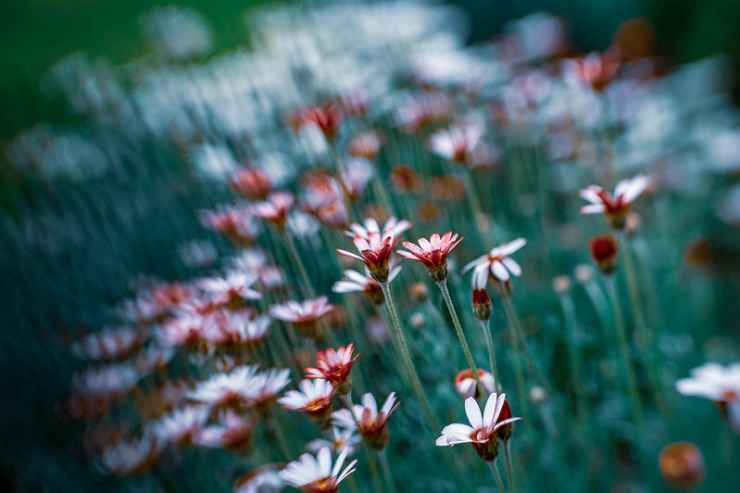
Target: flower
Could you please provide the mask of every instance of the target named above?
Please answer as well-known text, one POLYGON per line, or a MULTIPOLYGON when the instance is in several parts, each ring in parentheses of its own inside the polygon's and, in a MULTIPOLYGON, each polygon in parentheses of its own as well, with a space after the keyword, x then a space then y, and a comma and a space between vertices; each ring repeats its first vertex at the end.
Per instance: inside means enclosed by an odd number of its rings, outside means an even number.
POLYGON ((194 443, 207 419, 209 414, 209 409, 205 406, 188 406, 174 411, 160 420, 154 422, 149 425, 149 433, 161 442, 177 445, 188 445, 194 443))
POLYGON ((138 333, 135 329, 127 327, 121 327, 119 328, 107 328, 97 333, 90 334, 73 346, 73 351, 78 355, 84 358, 95 361, 107 361, 124 359, 128 356, 139 346, 141 339, 138 333))
POLYGON ((618 253, 618 240, 609 233, 603 235, 592 237, 588 240, 588 247, 592 257, 603 274, 611 274, 614 270, 618 253))
POLYGON ((252 209, 253 214, 261 219, 282 229, 286 224, 290 210, 294 202, 295 198, 290 192, 278 191, 270 194, 265 201, 254 203, 252 209))
POLYGON ((740 434, 740 363, 734 363, 726 368, 716 363, 707 363, 692 370, 691 377, 678 380, 675 385, 680 394, 708 398, 718 403, 722 413, 729 422, 734 432, 740 434))
POLYGON ((354 453, 358 445, 361 443, 362 439, 359 434, 356 433, 356 429, 348 429, 342 430, 333 426, 331 429, 331 439, 322 438, 313 440, 306 444, 306 449, 312 452, 317 452, 324 447, 328 447, 334 452, 338 452, 346 448, 350 448, 350 455, 354 453))
MULTIPOLYGON (((459 372, 455 378, 454 383, 456 389, 459 394, 465 398, 472 397, 476 398, 480 397, 480 390, 478 387, 476 379, 474 378, 472 370, 468 368, 459 372)), ((489 372, 482 369, 477 369, 478 377, 486 392, 490 394, 496 390, 493 375, 489 372)))
POLYGON ((272 465, 267 465, 256 469, 241 477, 236 482, 234 488, 234 493, 277 493, 283 489, 284 483, 280 476, 279 472, 272 468, 272 465))
POLYGON ((200 212, 200 221, 206 227, 220 234, 227 236, 233 241, 239 244, 252 244, 260 234, 261 230, 261 225, 254 218, 252 206, 238 205, 231 206, 221 207, 214 211, 206 210, 200 212))
POLYGON ((76 394, 84 396, 107 397, 117 397, 125 395, 134 388, 141 376, 134 364, 128 363, 118 363, 96 368, 89 368, 84 373, 73 375, 72 388, 76 394))
POLYGON ((320 130, 328 141, 332 141, 339 131, 339 126, 341 121, 341 117, 337 107, 332 105, 326 107, 316 106, 300 108, 296 114, 297 126, 300 128, 307 126, 311 126, 320 130))
POLYGON ((695 445, 689 442, 675 442, 664 447, 659 454, 659 468, 662 476, 666 483, 674 488, 688 490, 693 490, 699 486, 703 481, 706 475, 706 470, 703 455, 700 449, 695 445))
POLYGON ((248 445, 251 438, 253 428, 256 424, 256 418, 247 419, 241 416, 231 409, 227 409, 225 413, 221 416, 220 424, 203 428, 194 440, 196 444, 203 447, 214 448, 222 448, 226 450, 242 450, 248 445))
POLYGON ((284 408, 303 412, 315 419, 322 429, 327 428, 331 424, 329 418, 331 412, 332 400, 335 393, 336 389, 329 381, 321 379, 316 379, 312 380, 302 380, 299 385, 300 391, 290 390, 282 397, 278 401, 284 408))
MULTIPOLYGON (((385 297, 382 291, 380 284, 371 277, 366 269, 367 274, 364 275, 357 271, 353 270, 345 270, 343 279, 335 283, 332 288, 332 291, 338 293, 363 292, 375 305, 382 305, 385 301, 385 297)), ((398 263, 396 258, 392 258, 389 263, 389 273, 388 282, 391 282, 400 272, 402 268, 398 263)))
POLYGON ((519 277, 522 271, 520 265, 509 256, 526 245, 526 239, 520 238, 511 242, 502 244, 494 248, 487 254, 482 256, 466 265, 462 271, 463 274, 472 268, 473 270, 473 289, 483 289, 485 286, 489 277, 502 284, 508 285, 510 278, 510 274, 519 277))
POLYGON ((358 460, 353 461, 340 473, 343 464, 349 452, 348 448, 343 450, 337 458, 333 468, 331 462, 331 453, 329 447, 321 448, 315 458, 311 453, 302 454, 299 459, 288 464, 280 473, 281 478, 289 485, 308 493, 334 493, 338 491, 339 483, 355 471, 354 466, 358 460))
POLYGON ((339 395, 343 395, 347 393, 351 390, 351 385, 350 372, 355 361, 359 356, 359 354, 352 358, 354 347, 351 343, 345 347, 341 347, 338 349, 330 348, 316 353, 316 368, 306 368, 306 378, 312 378, 323 379, 331 382, 333 386, 338 388, 339 395))
POLYGON ((235 312, 221 311, 215 323, 211 324, 203 331, 202 338, 207 342, 219 346, 255 346, 261 343, 265 339, 269 327, 273 320, 264 315, 254 318, 251 312, 247 311, 235 312))
POLYGON ((272 189, 272 184, 270 180, 259 168, 253 167, 246 167, 242 168, 238 168, 231 172, 229 179, 229 184, 234 191, 249 198, 259 200, 265 200, 272 189))
POLYGON ((462 443, 471 443, 476 452, 482 460, 489 462, 495 460, 498 454, 497 431, 508 424, 521 419, 517 417, 503 418, 502 413, 505 402, 505 394, 498 394, 493 392, 489 396, 482 415, 478 405, 473 397, 468 397, 465 402, 465 407, 470 426, 462 423, 454 423, 447 426, 442 430, 442 434, 436 441, 436 446, 452 446, 462 443))
POLYGON ((348 145, 348 151, 351 156, 364 158, 371 161, 377 157, 381 144, 381 138, 377 130, 372 130, 357 135, 352 139, 348 145))
POLYGON ((395 392, 390 393, 380 411, 378 411, 377 403, 374 397, 369 393, 364 394, 362 400, 362 405, 356 404, 352 406, 352 410, 344 409, 334 412, 333 417, 336 425, 342 428, 349 429, 357 429, 362 436, 370 445, 376 449, 381 450, 386 446, 389 440, 389 435, 386 423, 391 414, 393 413, 400 403, 396 403, 395 392))
POLYGON ((258 374, 249 382, 249 386, 243 390, 247 406, 254 407, 259 410, 263 410, 272 404, 278 394, 290 381, 290 369, 272 369, 258 374))
POLYGON ((270 315, 276 319, 292 323, 301 335, 308 337, 316 337, 316 325, 320 319, 329 312, 334 309, 333 305, 329 304, 327 296, 320 296, 319 298, 311 300, 305 300, 302 302, 298 302, 291 300, 283 304, 278 304, 270 306, 270 315))
POLYGON ((244 299, 252 300, 261 299, 262 294, 250 288, 258 278, 242 272, 232 271, 227 274, 225 278, 211 278, 203 279, 199 282, 199 286, 203 291, 212 296, 212 301, 224 305, 244 299))
POLYGON ((347 195, 351 201, 356 201, 361 197, 363 192, 366 188, 373 176, 374 170, 371 162, 363 158, 353 158, 343 162, 341 168, 341 173, 340 177, 347 195))
POLYGON ((472 300, 474 314, 477 319, 484 322, 490 319, 492 308, 492 304, 489 295, 485 289, 477 289, 476 287, 473 291, 472 300))
POLYGON ((101 465, 107 472, 121 476, 128 476, 141 473, 150 468, 163 450, 162 444, 149 437, 145 436, 133 441, 124 441, 107 447, 103 453, 101 460, 101 465))
POLYGON ((625 218, 629 210, 632 203, 649 187, 652 181, 650 176, 640 174, 630 179, 626 179, 619 182, 615 188, 613 196, 607 191, 597 185, 592 185, 579 191, 579 195, 591 204, 581 208, 581 214, 603 213, 607 219, 615 229, 622 229, 625 224, 625 218))
POLYGON ((212 406, 224 406, 234 404, 242 404, 246 402, 245 389, 249 388, 256 377, 258 366, 243 366, 235 368, 229 374, 221 373, 211 376, 208 380, 198 383, 195 389, 187 393, 186 396, 189 400, 203 403, 212 406))
POLYGON ((447 256, 464 238, 457 239, 459 235, 449 232, 441 236, 435 232, 428 240, 424 238, 417 239, 418 245, 408 242, 403 242, 403 247, 407 248, 409 251, 400 250, 397 252, 405 258, 422 262, 435 282, 440 282, 445 280, 447 276, 447 256))
POLYGON ((453 126, 446 130, 441 130, 431 135, 428 140, 428 146, 434 153, 453 162, 463 164, 469 161, 474 150, 480 141, 483 134, 483 126, 479 124, 467 124, 465 125, 453 126))
POLYGON ((362 256, 357 255, 341 249, 336 249, 339 254, 359 260, 366 264, 373 279, 380 283, 387 282, 390 274, 389 260, 394 248, 400 240, 400 235, 412 225, 407 220, 397 221, 395 217, 391 217, 386 222, 382 231, 376 221, 371 218, 365 220, 364 225, 353 223, 345 234, 353 238, 353 242, 362 256))

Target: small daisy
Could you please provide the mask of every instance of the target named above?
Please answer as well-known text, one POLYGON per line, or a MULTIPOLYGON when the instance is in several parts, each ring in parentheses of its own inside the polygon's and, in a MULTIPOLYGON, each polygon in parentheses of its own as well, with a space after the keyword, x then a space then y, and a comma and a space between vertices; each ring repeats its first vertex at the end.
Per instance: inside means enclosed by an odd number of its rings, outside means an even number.
POLYGON ((202 279, 198 284, 201 289, 214 301, 223 305, 240 300, 253 300, 262 299, 262 294, 250 288, 258 278, 255 276, 249 275, 243 272, 232 271, 227 274, 225 278, 212 278, 202 279))
MULTIPOLYGON (((362 292, 376 305, 381 305, 386 301, 380 284, 371 277, 367 268, 365 276, 356 270, 345 270, 343 279, 335 283, 332 288, 332 292, 339 293, 362 292)), ((392 282, 402 269, 395 256, 389 263, 389 271, 388 282, 392 282)))
POLYGON ((379 134, 375 129, 367 132, 356 135, 350 142, 348 146, 348 151, 351 156, 356 157, 360 157, 372 161, 376 158, 379 152, 381 144, 381 139, 379 134))
POLYGON ((231 187, 235 192, 251 199, 260 200, 265 200, 272 189, 272 183, 268 177, 259 169, 255 167, 238 168, 231 172, 229 179, 229 183, 231 187))
POLYGON ((142 473, 152 466, 161 453, 163 448, 162 444, 148 437, 142 437, 131 442, 125 441, 112 445, 106 448, 102 456, 101 461, 102 468, 109 473, 121 476, 129 476, 142 473))
POLYGON ((316 299, 299 302, 291 300, 283 304, 272 305, 269 311, 271 316, 276 319, 292 323, 300 333, 306 337, 315 337, 317 324, 321 318, 329 312, 334 309, 334 305, 329 304, 327 296, 321 296, 316 299))
POLYGON ((249 386, 242 390, 246 400, 246 405, 260 409, 264 409, 270 406, 275 400, 277 395, 290 381, 290 369, 272 369, 258 374, 249 382, 249 386))
POLYGON ((280 191, 271 193, 265 201, 252 204, 252 211, 255 216, 261 218, 266 222, 274 225, 282 229, 285 225, 288 219, 288 215, 295 200, 294 196, 289 192, 280 191))
MULTIPOLYGON (((480 391, 475 378, 471 369, 464 369, 458 373, 455 379, 454 384, 457 391, 462 397, 466 398, 471 397, 476 398, 480 397, 480 391)), ((482 369, 478 369, 478 373, 479 379, 485 391, 489 394, 493 393, 496 389, 493 375, 489 372, 482 369)))
POLYGON ((358 354, 352 359, 352 355, 354 348, 352 343, 347 346, 337 349, 331 348, 321 351, 317 351, 316 358, 316 368, 306 368, 306 378, 323 379, 331 382, 333 386, 337 388, 339 394, 344 395, 351 390, 351 383, 350 372, 355 361, 359 356, 358 354))
POLYGON ((284 486, 284 482, 281 478, 279 472, 273 468, 274 466, 269 465, 258 468, 239 478, 234 486, 234 493, 277 493, 282 490, 284 486))
POLYGON ((331 414, 332 401, 336 388, 328 381, 321 379, 316 379, 312 380, 302 380, 299 385, 301 391, 291 390, 277 401, 282 404, 284 409, 288 409, 306 413, 316 421, 322 429, 327 428, 331 424, 328 418, 331 414))
POLYGON ((372 218, 366 219, 364 225, 353 223, 345 234, 353 238, 353 243, 362 256, 340 249, 336 249, 339 254, 359 260, 366 264, 373 278, 380 283, 387 282, 390 274, 389 260, 394 248, 400 240, 400 235, 410 227, 411 223, 405 220, 398 221, 392 216, 385 224, 382 232, 376 221, 372 218))
POLYGON ((362 158, 353 158, 342 163, 340 178, 348 196, 351 201, 355 201, 359 199, 372 178, 374 173, 374 169, 371 162, 362 158))
POLYGON ((466 265, 461 272, 464 273, 473 268, 473 289, 483 289, 488 281, 489 277, 500 283, 507 284, 510 280, 510 275, 516 276, 520 276, 522 272, 520 265, 509 256, 514 253, 526 245, 526 239, 520 238, 511 242, 502 244, 494 248, 487 254, 482 256, 466 265))
POLYGON ((480 142, 484 130, 481 124, 470 124, 453 126, 446 130, 441 130, 429 136, 428 145, 432 152, 444 158, 456 163, 464 164, 470 160, 474 150, 480 142))
POLYGON ((118 328, 107 328, 97 333, 90 334, 73 346, 73 351, 78 355, 84 358, 95 361, 107 361, 123 359, 130 355, 134 349, 138 347, 141 341, 139 334, 135 329, 127 327, 122 327, 118 328))
POLYGON ((355 471, 354 467, 358 460, 353 461, 341 472, 342 467, 350 449, 344 449, 337 458, 332 468, 331 450, 327 447, 321 449, 315 457, 308 453, 303 454, 299 459, 288 464, 280 473, 281 478, 289 485, 308 493, 336 493, 341 482, 355 471))
POLYGON ((255 346, 260 344, 265 339, 269 327, 273 320, 269 317, 264 315, 254 318, 251 312, 247 311, 240 312, 222 312, 217 323, 211 325, 203 333, 203 339, 212 344, 219 346, 255 346))
POLYGON ((354 404, 351 411, 347 409, 342 409, 333 413, 333 418, 336 426, 346 429, 357 429, 364 439, 374 448, 378 450, 384 449, 389 440, 389 434, 386 423, 391 414, 393 413, 400 403, 396 403, 395 392, 391 392, 379 412, 375 398, 369 393, 364 394, 362 400, 362 405, 354 404))
POLYGON ((452 446, 463 443, 471 443, 476 452, 482 460, 489 462, 495 460, 498 454, 498 442, 497 431, 508 424, 521 419, 522 418, 513 418, 502 419, 502 412, 505 402, 505 394, 492 393, 488 398, 483 415, 474 398, 470 397, 466 399, 465 404, 466 412, 470 425, 459 423, 450 424, 442 430, 442 434, 436 441, 436 446, 452 446))
POLYGON ((188 406, 174 411, 163 418, 150 424, 148 428, 150 434, 162 443, 167 443, 180 446, 194 443, 207 419, 209 414, 209 407, 201 406, 188 406))
POLYGON ((740 434, 740 363, 733 363, 727 367, 714 363, 707 363, 692 370, 691 377, 676 381, 676 387, 679 393, 686 395, 702 397, 715 401, 720 405, 720 409, 735 433, 740 434))
POLYGON ((198 383, 195 389, 187 393, 186 396, 189 400, 202 403, 211 406, 222 406, 234 404, 242 404, 246 402, 245 390, 251 386, 257 375, 257 366, 242 366, 234 369, 228 374, 223 373, 214 375, 209 379, 198 383))
POLYGON ((176 317, 159 326, 155 334, 156 342, 163 347, 197 347, 202 341, 202 335, 206 327, 210 322, 207 318, 197 314, 183 313, 176 317))
POLYGON ((397 253, 408 259, 423 262, 434 282, 441 282, 445 280, 447 276, 447 256, 465 237, 458 238, 458 234, 453 234, 449 232, 441 236, 435 232, 429 239, 421 238, 417 240, 418 246, 410 242, 403 242, 402 246, 406 248, 410 251, 399 250, 397 253))
POLYGON ((219 425, 205 427, 200 431, 195 440, 195 444, 203 447, 214 448, 220 448, 231 451, 242 450, 246 448, 250 441, 253 429, 256 423, 256 419, 250 419, 242 417, 231 409, 227 409, 225 413, 221 416, 219 425))
POLYGON ((256 221, 251 206, 247 205, 239 204, 230 206, 223 206, 214 211, 209 210, 201 211, 199 217, 201 223, 206 227, 218 233, 228 237, 233 241, 239 244, 252 244, 258 237, 262 230, 261 224, 256 221))
POLYGON ((299 128, 307 126, 314 127, 321 131, 327 140, 331 142, 338 133, 341 120, 341 117, 337 107, 333 105, 325 107, 317 106, 305 107, 298 110, 296 118, 299 128))
POLYGON ((136 367, 130 363, 119 363, 97 368, 90 368, 83 373, 74 375, 72 385, 74 392, 79 395, 87 395, 103 397, 118 397, 126 394, 134 388, 141 376, 136 367))
POLYGON ((607 219, 615 229, 622 229, 625 225, 625 219, 633 202, 651 185, 652 181, 650 176, 640 174, 630 179, 626 179, 619 182, 615 188, 613 196, 601 187, 597 185, 592 185, 579 191, 579 195, 591 204, 581 208, 581 214, 603 213, 607 219))

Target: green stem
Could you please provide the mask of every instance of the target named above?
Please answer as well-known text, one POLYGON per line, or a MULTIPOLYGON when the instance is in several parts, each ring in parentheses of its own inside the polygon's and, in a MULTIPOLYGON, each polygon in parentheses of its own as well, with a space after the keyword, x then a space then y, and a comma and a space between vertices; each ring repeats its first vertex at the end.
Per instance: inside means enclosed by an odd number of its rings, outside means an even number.
POLYGON ((491 369, 492 374, 494 378, 494 387, 493 391, 498 393, 499 389, 499 379, 496 362, 492 336, 491 332, 490 323, 490 319, 486 321, 480 321, 480 324, 483 331, 486 342, 487 348, 489 355, 489 362, 491 369))
POLYGON ((394 300, 388 282, 380 283, 386 299, 386 307, 391 318, 392 324, 392 328, 396 335, 402 362, 406 368, 406 372, 411 381, 411 385, 415 393, 427 416, 430 426, 434 433, 440 429, 426 397, 422 384, 414 367, 405 337, 401 327, 394 300))
POLYGON ((586 413, 586 408, 585 401, 581 379, 581 363, 580 352, 578 348, 577 335, 577 323, 573 301, 569 294, 563 294, 559 297, 565 321, 565 329, 567 346, 570 354, 571 374, 572 382, 577 404, 577 413, 586 413))
POLYGON ((310 298, 314 299, 316 298, 316 294, 301 257, 298 251, 293 238, 286 233, 282 236, 284 236, 286 242, 294 263, 297 267, 305 287, 310 298))
POLYGON ((504 493, 506 491, 504 487, 503 481, 499 471, 495 460, 488 463, 489 467, 491 471, 495 481, 498 489, 500 493, 504 493))
POLYGON ((517 489, 515 480, 513 464, 510 447, 510 440, 508 440, 502 444, 504 445, 503 450, 505 459, 506 467, 507 482, 509 486, 510 493, 516 493, 517 489))
POLYGON ((469 366, 476 380, 481 395, 485 395, 486 391, 479 378, 478 371, 464 333, 448 290, 446 279, 436 283, 437 284, 443 295, 444 300, 451 316, 455 330, 459 339, 469 366))
POLYGON ((616 288, 616 284, 614 278, 610 276, 606 278, 607 291, 612 305, 614 315, 615 329, 619 340, 621 355, 623 361, 622 365, 625 371, 625 378, 627 382, 633 409, 636 426, 639 428, 642 422, 642 411, 638 393, 636 381, 630 355, 630 350, 625 327, 623 315, 616 288))
POLYGON ((396 493, 396 491, 385 451, 384 449, 377 452, 385 480, 386 483, 390 492, 391 493, 396 493))

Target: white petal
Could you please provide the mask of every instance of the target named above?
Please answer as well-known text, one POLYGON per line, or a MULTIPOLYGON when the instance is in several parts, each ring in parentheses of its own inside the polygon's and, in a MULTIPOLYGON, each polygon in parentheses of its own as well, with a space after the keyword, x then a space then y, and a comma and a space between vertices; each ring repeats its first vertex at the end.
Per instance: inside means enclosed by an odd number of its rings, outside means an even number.
POLYGON ((493 274, 498 280, 502 282, 506 282, 510 278, 509 273, 504 266, 500 261, 496 260, 491 265, 491 270, 493 274))
POLYGON ((521 275, 522 271, 521 267, 517 262, 512 259, 508 257, 503 257, 502 262, 512 275, 517 276, 517 277, 521 275))
POLYGON ((477 403, 474 398, 470 397, 465 400, 465 407, 467 416, 470 423, 473 428, 481 428, 483 424, 481 411, 477 403))
POLYGON ((483 417, 483 424, 486 426, 490 426, 494 421, 496 417, 495 413, 497 406, 497 395, 495 392, 490 394, 486 403, 484 412, 483 417))

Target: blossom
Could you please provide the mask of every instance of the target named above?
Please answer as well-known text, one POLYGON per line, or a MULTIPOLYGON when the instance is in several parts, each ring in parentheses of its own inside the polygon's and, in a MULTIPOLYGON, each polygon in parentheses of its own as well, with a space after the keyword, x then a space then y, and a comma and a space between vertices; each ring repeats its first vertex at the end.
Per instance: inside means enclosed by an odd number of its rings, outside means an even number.
POLYGON ((273 320, 264 315, 254 318, 251 312, 221 312, 215 323, 209 325, 202 335, 203 339, 210 343, 222 346, 231 346, 235 345, 252 346, 257 345, 263 341, 267 335, 268 329, 273 320))
POLYGON ((306 300, 299 302, 291 300, 283 304, 278 304, 270 306, 270 315, 276 319, 292 323, 301 334, 307 337, 316 337, 316 326, 319 320, 330 311, 334 309, 333 305, 329 304, 327 296, 320 296, 319 298, 306 300))
POLYGON ((242 390, 242 394, 245 398, 247 406, 255 407, 261 410, 272 404, 278 394, 290 381, 290 369, 271 369, 267 371, 259 373, 250 381, 247 387, 242 390))
POLYGON ((158 440, 164 443, 169 443, 177 445, 185 445, 192 444, 196 439, 207 419, 209 414, 209 409, 205 406, 188 406, 174 411, 163 418, 150 424, 148 432, 158 440))
MULTIPOLYGON (((465 398, 471 397, 478 398, 480 395, 480 391, 475 378, 471 369, 467 368, 459 372, 455 378, 454 383, 456 389, 459 394, 465 398)), ((479 379, 486 392, 490 394, 496 390, 493 375, 489 372, 482 369, 477 370, 479 379)))
POLYGON ((338 491, 339 483, 355 471, 354 466, 358 460, 353 461, 341 472, 342 467, 349 452, 349 448, 342 450, 332 468, 331 453, 329 447, 321 448, 315 458, 311 453, 302 454, 299 459, 288 464, 280 473, 281 478, 289 485, 308 493, 334 493, 338 491))
POLYGON ((391 217, 386 222, 382 231, 376 221, 371 218, 365 220, 364 225, 353 223, 345 234, 353 238, 354 243, 361 256, 349 252, 341 249, 336 249, 339 254, 359 260, 366 264, 373 279, 380 283, 387 282, 390 274, 389 262, 393 249, 400 240, 400 235, 412 225, 407 220, 397 221, 395 217, 391 217))
POLYGON ((487 292, 484 288, 481 289, 475 288, 473 290, 472 299, 473 311, 476 318, 477 319, 484 322, 490 319, 492 308, 492 304, 489 296, 487 292))
POLYGON ((261 230, 261 226, 255 219, 255 215, 251 206, 238 204, 236 205, 221 207, 216 210, 206 210, 200 212, 199 219, 204 226, 220 234, 227 236, 233 241, 240 244, 252 244, 260 234, 261 230))
POLYGON ((101 464, 104 470, 110 473, 122 476, 127 476, 140 473, 151 467, 162 451, 162 444, 149 437, 145 436, 133 441, 123 441, 106 448, 101 458, 101 464))
POLYGON ((678 380, 676 386, 678 392, 684 395, 703 397, 714 401, 720 404, 720 409, 734 431, 740 435, 740 363, 734 363, 727 367, 714 363, 707 363, 692 370, 691 377, 678 380))
POLYGON ((428 146, 434 153, 455 163, 465 163, 470 160, 474 150, 478 145, 483 134, 483 126, 479 124, 472 124, 453 126, 446 130, 441 130, 431 135, 428 140, 428 146))
POLYGON ((75 392, 80 395, 96 396, 101 397, 116 397, 124 395, 134 388, 141 376, 136 367, 130 363, 118 363, 96 368, 90 368, 83 373, 74 375, 72 385, 75 392))
POLYGON ((381 138, 377 130, 372 130, 357 135, 352 139, 348 145, 348 151, 351 156, 356 157, 361 157, 371 161, 377 157, 381 144, 381 138))
POLYGON ((498 394, 493 392, 489 396, 482 415, 478 405, 473 397, 468 397, 465 402, 466 413, 470 424, 454 423, 447 426, 442 430, 442 434, 436 441, 436 446, 452 446, 462 443, 471 443, 477 454, 485 461, 494 461, 498 454, 497 431, 508 424, 521 419, 517 417, 505 418, 501 417, 505 402, 505 394, 498 394))
POLYGON ((332 400, 336 389, 329 381, 321 379, 316 379, 312 380, 302 380, 299 385, 300 391, 290 390, 282 397, 278 401, 286 409, 304 412, 316 420, 323 427, 330 425, 330 421, 327 419, 331 413, 332 400))
POLYGON ((597 185, 591 185, 586 188, 579 191, 579 195, 591 204, 581 208, 581 214, 603 213, 615 229, 622 229, 625 224, 625 218, 629 210, 631 205, 651 184, 652 180, 650 176, 640 174, 632 178, 620 181, 615 188, 613 196, 607 191, 597 185))
POLYGON ((127 327, 121 327, 119 328, 107 328, 97 333, 90 334, 73 346, 73 351, 80 356, 90 360, 97 361, 105 360, 106 361, 123 359, 130 355, 132 351, 138 347, 141 341, 139 334, 135 329, 127 327))
POLYGON ((331 427, 331 439, 322 438, 313 440, 306 444, 306 449, 312 452, 318 452, 321 448, 328 447, 334 452, 338 452, 346 448, 350 448, 350 454, 353 454, 362 440, 361 436, 356 433, 356 429, 342 429, 335 427, 331 427))
POLYGON ((187 393, 186 396, 189 400, 203 403, 211 406, 215 406, 235 404, 242 404, 246 402, 245 390, 251 386, 257 374, 258 366, 243 366, 233 369, 229 374, 223 373, 215 374, 205 381, 200 382, 195 389, 187 393))
POLYGON ((229 176, 229 184, 234 191, 247 197, 252 199, 265 200, 272 189, 272 184, 270 180, 259 168, 253 167, 236 168, 229 176))
POLYGON ((200 446, 212 448, 222 448, 226 450, 242 450, 247 446, 251 438, 252 432, 257 420, 253 418, 244 418, 231 409, 227 409, 221 416, 219 425, 209 426, 202 429, 195 439, 195 443, 200 446))
POLYGON ((265 201, 254 203, 252 206, 252 213, 263 220, 280 228, 284 227, 287 221, 289 213, 295 199, 291 193, 282 191, 278 191, 270 194, 265 201))
POLYGON ((429 240, 422 238, 418 239, 418 246, 410 242, 403 242, 402 246, 406 248, 410 251, 399 250, 398 253, 408 259, 423 262, 434 282, 440 282, 446 279, 447 275, 447 256, 465 237, 458 238, 458 234, 453 234, 449 232, 441 236, 436 233, 432 234, 429 240))
POLYGON ((591 238, 588 241, 588 247, 592 257, 603 274, 609 274, 613 272, 615 267, 618 251, 618 240, 609 233, 591 238))
MULTIPOLYGON (((385 300, 380 284, 371 277, 368 272, 364 275, 357 271, 353 270, 345 270, 343 279, 335 283, 332 288, 333 292, 339 293, 362 292, 376 305, 382 305, 385 300)), ((388 282, 391 282, 400 272, 402 268, 398 263, 396 258, 392 258, 389 263, 389 273, 388 282)))
POLYGON ((253 300, 260 299, 262 295, 251 288, 258 277, 249 275, 243 272, 233 271, 228 273, 225 278, 212 278, 202 279, 198 284, 200 288, 212 297, 212 301, 222 304, 226 304, 243 299, 253 300))
POLYGON ((341 117, 337 107, 333 106, 322 107, 320 106, 312 106, 299 109, 296 114, 296 120, 299 128, 307 126, 311 126, 320 130, 328 141, 332 141, 339 131, 339 126, 341 121, 341 117))
POLYGON ((352 406, 351 412, 347 409, 341 409, 333 414, 334 421, 337 426, 347 429, 357 429, 370 445, 381 451, 387 444, 389 440, 389 435, 386 423, 391 414, 393 413, 400 403, 396 403, 395 392, 391 392, 379 411, 375 398, 369 393, 364 394, 362 400, 362 405, 356 404, 352 406))
POLYGON ((501 283, 508 283, 510 279, 510 274, 519 277, 522 271, 520 265, 509 256, 526 245, 526 239, 520 238, 511 242, 502 244, 494 248, 487 254, 482 256, 466 265, 461 272, 464 273, 473 268, 473 285, 474 289, 483 289, 485 286, 489 277, 501 283))
POLYGON ((197 346, 202 340, 202 335, 209 320, 203 316, 198 314, 193 314, 183 313, 176 317, 159 326, 155 336, 159 345, 165 347, 178 347, 182 346, 191 347, 197 346))
POLYGON ((359 199, 372 178, 374 173, 374 169, 371 162, 363 158, 353 158, 343 162, 341 168, 341 181, 350 200, 355 201, 359 199))
POLYGON ((277 493, 283 489, 284 483, 280 476, 279 472, 272 468, 273 466, 269 465, 258 468, 239 478, 234 487, 234 493, 277 493))
POLYGON ((323 379, 328 381, 338 388, 338 392, 342 395, 346 394, 351 388, 350 372, 355 361, 359 356, 358 354, 352 359, 352 355, 354 348, 351 343, 345 347, 341 347, 336 350, 332 347, 322 351, 317 351, 316 358, 316 368, 305 368, 307 378, 323 379))

